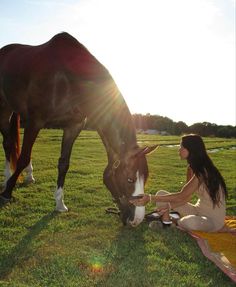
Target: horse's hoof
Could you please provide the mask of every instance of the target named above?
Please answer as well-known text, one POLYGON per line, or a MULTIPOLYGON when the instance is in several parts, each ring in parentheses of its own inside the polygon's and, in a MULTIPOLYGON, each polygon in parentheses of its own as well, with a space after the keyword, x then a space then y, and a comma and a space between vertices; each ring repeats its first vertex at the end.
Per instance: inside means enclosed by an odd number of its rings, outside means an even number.
POLYGON ((68 208, 65 206, 56 206, 56 209, 55 210, 59 212, 68 212, 68 208))
POLYGON ((61 213, 65 213, 69 211, 67 210, 63 210, 59 209, 61 210, 56 210, 56 212, 61 213))
POLYGON ((35 183, 35 179, 32 177, 26 177, 26 179, 25 180, 27 184, 35 183))

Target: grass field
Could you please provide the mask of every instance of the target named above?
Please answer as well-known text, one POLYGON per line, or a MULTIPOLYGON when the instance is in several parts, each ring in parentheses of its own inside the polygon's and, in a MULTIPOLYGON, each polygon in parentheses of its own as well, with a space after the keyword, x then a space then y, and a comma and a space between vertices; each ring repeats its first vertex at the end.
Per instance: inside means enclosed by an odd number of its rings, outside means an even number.
MULTIPOLYGON (((181 230, 173 229, 154 231, 144 222, 136 228, 124 227, 117 216, 113 214, 105 214, 105 208, 113 206, 110 193, 103 184, 102 177, 107 161, 105 150, 97 133, 84 130, 74 145, 70 166, 65 183, 65 203, 69 208, 69 212, 61 214, 54 212, 55 203, 53 194, 56 186, 57 168, 57 162, 60 152, 60 146, 62 131, 56 130, 43 130, 38 137, 33 149, 32 156, 36 183, 27 186, 23 183, 17 185, 14 191, 14 201, 1 207, 0 212, 0 286, 22 287, 26 286, 39 287, 83 287, 92 286, 109 287, 134 286, 139 287, 172 286, 234 286, 230 279, 226 276, 212 263, 203 256, 196 242, 181 230)), ((165 189, 172 192, 179 190, 185 180, 186 162, 179 160, 178 152, 179 137, 168 136, 138 135, 139 146, 155 144, 160 144, 159 149, 147 157, 149 166, 150 174, 146 187, 146 191, 153 194, 160 189, 165 189)), ((236 214, 236 148, 236 140, 217 138, 204 138, 211 157, 225 178, 230 196, 227 202, 227 214, 236 214)), ((0 157, 0 183, 3 183, 3 171, 5 159, 1 148, 0 157)), ((153 210, 154 206, 148 205, 147 211, 153 210)))

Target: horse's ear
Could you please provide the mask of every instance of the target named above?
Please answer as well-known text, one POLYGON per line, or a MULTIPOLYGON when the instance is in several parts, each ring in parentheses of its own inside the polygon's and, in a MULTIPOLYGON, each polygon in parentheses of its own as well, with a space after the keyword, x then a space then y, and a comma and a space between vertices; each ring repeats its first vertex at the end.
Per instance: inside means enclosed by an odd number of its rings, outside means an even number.
POLYGON ((143 150, 142 154, 149 154, 156 150, 159 146, 158 145, 154 145, 150 147, 147 147, 143 150))
POLYGON ((148 146, 141 148, 137 149, 136 153, 134 154, 133 155, 133 156, 137 156, 149 154, 151 153, 159 147, 158 145, 153 145, 155 146, 148 147, 148 146))

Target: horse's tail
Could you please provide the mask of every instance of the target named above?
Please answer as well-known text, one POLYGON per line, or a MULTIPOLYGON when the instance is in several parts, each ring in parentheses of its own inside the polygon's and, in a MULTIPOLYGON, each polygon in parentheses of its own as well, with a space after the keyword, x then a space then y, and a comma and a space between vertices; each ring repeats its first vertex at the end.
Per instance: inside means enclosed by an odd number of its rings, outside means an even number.
POLYGON ((16 164, 20 154, 20 115, 14 112, 13 113, 10 120, 10 136, 12 141, 12 145, 10 153, 10 163, 12 170, 16 171, 16 164))

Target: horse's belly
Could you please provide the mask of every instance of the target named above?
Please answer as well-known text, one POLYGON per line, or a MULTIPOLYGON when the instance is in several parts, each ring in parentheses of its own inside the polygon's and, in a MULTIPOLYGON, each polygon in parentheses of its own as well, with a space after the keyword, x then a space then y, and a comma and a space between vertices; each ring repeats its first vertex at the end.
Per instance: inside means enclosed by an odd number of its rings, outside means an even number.
POLYGON ((50 116, 46 122, 45 126, 47 127, 54 128, 63 128, 69 126, 75 125, 83 123, 86 117, 79 109, 75 108, 72 108, 68 111, 62 111, 58 113, 54 113, 50 116))

